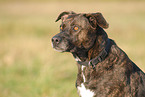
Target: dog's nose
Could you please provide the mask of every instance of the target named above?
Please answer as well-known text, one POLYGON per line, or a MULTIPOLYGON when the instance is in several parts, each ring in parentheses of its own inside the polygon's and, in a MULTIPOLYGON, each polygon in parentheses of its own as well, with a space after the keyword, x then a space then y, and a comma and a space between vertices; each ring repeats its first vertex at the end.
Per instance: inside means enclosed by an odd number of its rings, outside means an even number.
POLYGON ((61 40, 62 39, 58 36, 54 36, 52 39, 52 42, 56 44, 59 44, 61 40))

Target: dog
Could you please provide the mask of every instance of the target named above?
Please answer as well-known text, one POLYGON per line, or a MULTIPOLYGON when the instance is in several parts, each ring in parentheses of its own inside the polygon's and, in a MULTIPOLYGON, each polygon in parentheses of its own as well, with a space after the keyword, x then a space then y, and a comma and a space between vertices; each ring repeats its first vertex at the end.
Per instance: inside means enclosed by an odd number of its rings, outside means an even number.
POLYGON ((132 62, 124 51, 118 47, 114 41, 108 37, 107 33, 103 30, 108 28, 110 26, 109 25, 103 16, 100 12, 94 13, 76 13, 72 11, 65 11, 60 14, 56 20, 56 22, 60 20, 62 20, 62 22, 60 26, 60 33, 59 33, 52 38, 52 40, 53 48, 60 52, 71 52, 77 62, 78 72, 77 76, 76 85, 77 90, 80 97, 145 97, 145 74, 136 64, 132 62))

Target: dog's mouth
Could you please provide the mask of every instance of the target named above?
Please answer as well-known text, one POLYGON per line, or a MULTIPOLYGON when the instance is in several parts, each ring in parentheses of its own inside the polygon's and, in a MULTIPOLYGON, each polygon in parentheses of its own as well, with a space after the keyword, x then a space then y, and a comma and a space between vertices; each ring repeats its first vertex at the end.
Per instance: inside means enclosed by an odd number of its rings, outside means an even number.
POLYGON ((52 47, 57 51, 59 52, 63 52, 67 51, 68 47, 65 43, 61 42, 63 43, 58 44, 52 43, 52 47))
POLYGON ((70 49, 71 46, 68 40, 67 40, 63 38, 58 36, 54 36, 52 39, 52 46, 56 51, 63 52, 69 52, 71 48, 70 49))

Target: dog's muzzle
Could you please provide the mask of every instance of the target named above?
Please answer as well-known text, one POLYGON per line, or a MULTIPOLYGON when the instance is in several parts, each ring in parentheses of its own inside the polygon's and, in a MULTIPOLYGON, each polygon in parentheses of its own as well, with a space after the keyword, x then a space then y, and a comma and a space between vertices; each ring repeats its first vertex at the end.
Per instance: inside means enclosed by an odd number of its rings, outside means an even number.
POLYGON ((53 48, 60 52, 64 52, 68 50, 69 46, 68 40, 67 40, 63 37, 59 35, 55 35, 52 39, 52 44, 53 48))
POLYGON ((62 40, 61 37, 58 36, 54 36, 52 39, 53 46, 54 46, 58 45, 61 41, 62 40))

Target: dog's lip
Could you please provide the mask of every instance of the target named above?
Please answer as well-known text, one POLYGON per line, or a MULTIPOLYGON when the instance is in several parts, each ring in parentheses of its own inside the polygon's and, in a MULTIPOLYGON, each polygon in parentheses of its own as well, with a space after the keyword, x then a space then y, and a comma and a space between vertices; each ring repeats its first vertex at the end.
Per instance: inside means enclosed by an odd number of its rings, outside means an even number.
POLYGON ((54 50, 58 51, 59 52, 64 52, 66 51, 56 46, 54 47, 53 45, 54 50))
POLYGON ((58 47, 59 46, 52 43, 52 47, 55 48, 53 49, 59 52, 65 52, 65 49, 58 47))
POLYGON ((65 52, 62 50, 54 49, 59 52, 65 52))

